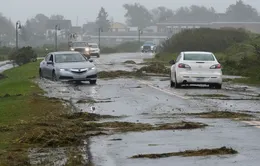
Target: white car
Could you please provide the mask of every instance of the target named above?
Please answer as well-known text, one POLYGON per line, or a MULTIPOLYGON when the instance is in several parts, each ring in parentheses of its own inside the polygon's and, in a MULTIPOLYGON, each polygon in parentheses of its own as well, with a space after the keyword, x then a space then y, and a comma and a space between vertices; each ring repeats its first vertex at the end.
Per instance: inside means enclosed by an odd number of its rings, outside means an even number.
POLYGON ((100 49, 97 43, 88 43, 88 44, 90 48, 90 54, 91 56, 95 56, 100 57, 100 49))
POLYGON ((221 65, 218 61, 215 56, 212 52, 205 52, 193 51, 191 52, 181 52, 177 58, 176 63, 174 60, 170 61, 171 67, 170 83, 171 87, 180 88, 182 84, 183 85, 198 84, 206 84, 210 86, 212 88, 221 89, 222 85, 222 72, 221 65))

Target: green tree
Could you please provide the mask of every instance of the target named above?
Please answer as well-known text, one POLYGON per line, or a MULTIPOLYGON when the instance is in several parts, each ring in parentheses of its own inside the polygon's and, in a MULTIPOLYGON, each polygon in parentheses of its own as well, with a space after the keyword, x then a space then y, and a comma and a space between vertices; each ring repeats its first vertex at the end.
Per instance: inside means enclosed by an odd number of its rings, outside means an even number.
POLYGON ((104 32, 107 32, 110 28, 110 22, 108 18, 108 14, 102 6, 97 17, 96 22, 96 23, 100 29, 101 28, 104 32))
POLYGON ((166 21, 174 16, 174 14, 173 10, 160 6, 162 7, 159 7, 154 9, 153 8, 151 12, 153 17, 153 21, 156 23, 166 21))
POLYGON ((26 42, 30 41, 31 37, 32 39, 33 34, 32 27, 31 29, 31 24, 30 20, 27 20, 25 25, 23 26, 22 27, 21 32, 21 36, 22 40, 26 42))
POLYGON ((216 18, 216 13, 214 8, 207 8, 203 6, 191 5, 193 6, 187 7, 182 7, 178 9, 174 15, 171 20, 174 21, 186 21, 195 22, 193 21, 202 22, 208 22, 215 21, 217 17, 216 18))
POLYGON ((255 21, 259 20, 259 18, 258 11, 256 9, 249 5, 244 3, 242 0, 240 0, 235 3, 237 4, 233 4, 228 7, 226 11, 227 22, 228 21, 255 21))
POLYGON ((34 35, 35 34, 42 36, 44 35, 45 32, 46 34, 46 24, 49 19, 48 17, 43 14, 37 14, 35 17, 29 20, 31 29, 31 31, 34 35))
POLYGON ((51 15, 50 18, 52 20, 64 20, 66 18, 62 15, 56 14, 58 15, 51 15))
POLYGON ((12 40, 14 36, 13 36, 15 33, 15 28, 12 22, 10 21, 12 20, 9 20, 0 13, 0 38, 1 38, 0 40, 8 40, 8 41, 12 40))
POLYGON ((37 55, 35 51, 31 48, 33 47, 23 47, 17 50, 16 49, 11 52, 9 56, 9 59, 14 61, 14 62, 20 66, 21 65, 28 63, 32 61, 35 61, 37 59, 37 55))
POLYGON ((148 9, 147 9, 143 6, 138 3, 134 3, 136 4, 124 4, 123 7, 125 8, 126 12, 125 16, 126 20, 126 23, 130 26, 138 27, 140 28, 144 28, 148 26, 152 25, 153 21, 153 17, 151 13, 150 13, 148 9))

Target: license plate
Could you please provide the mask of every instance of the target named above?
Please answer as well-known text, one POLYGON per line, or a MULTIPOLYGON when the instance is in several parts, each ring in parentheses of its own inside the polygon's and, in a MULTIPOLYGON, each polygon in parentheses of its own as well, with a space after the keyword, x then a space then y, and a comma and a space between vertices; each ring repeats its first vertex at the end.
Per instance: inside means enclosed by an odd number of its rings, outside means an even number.
POLYGON ((197 81, 201 81, 205 79, 204 78, 197 78, 197 81))

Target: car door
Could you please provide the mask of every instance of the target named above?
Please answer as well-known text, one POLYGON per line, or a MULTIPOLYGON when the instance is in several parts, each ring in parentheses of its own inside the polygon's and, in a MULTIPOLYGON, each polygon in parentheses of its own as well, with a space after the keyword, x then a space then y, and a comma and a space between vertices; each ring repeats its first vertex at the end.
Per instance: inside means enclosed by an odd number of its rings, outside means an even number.
POLYGON ((43 77, 47 77, 46 70, 47 65, 47 61, 50 55, 51 54, 47 54, 44 59, 40 64, 40 67, 42 74, 43 77))
POLYGON ((46 75, 48 78, 52 78, 52 72, 54 68, 54 59, 54 55, 52 54, 51 53, 47 60, 46 64, 46 75), (52 62, 53 64, 48 64, 47 62, 52 62))
POLYGON ((180 60, 182 56, 182 54, 180 53, 177 58, 175 64, 172 65, 171 70, 172 71, 171 74, 172 78, 176 77, 175 76, 176 69, 176 65, 180 60))

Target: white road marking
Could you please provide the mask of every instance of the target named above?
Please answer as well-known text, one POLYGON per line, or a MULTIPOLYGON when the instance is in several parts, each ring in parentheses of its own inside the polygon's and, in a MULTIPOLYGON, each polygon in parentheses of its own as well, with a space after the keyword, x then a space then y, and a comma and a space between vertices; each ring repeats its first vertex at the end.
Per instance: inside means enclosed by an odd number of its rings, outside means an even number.
MULTIPOLYGON (((168 94, 174 96, 184 99, 190 99, 189 97, 181 96, 183 95, 173 92, 170 91, 165 89, 159 88, 146 81, 139 81, 139 82, 152 88, 168 94)), ((243 121, 241 122, 246 123, 260 129, 260 121, 243 121)))
POLYGON ((152 88, 168 94, 174 96, 184 99, 189 99, 189 97, 182 96, 182 95, 168 90, 166 89, 159 88, 146 81, 139 81, 139 82, 148 86, 152 88))

